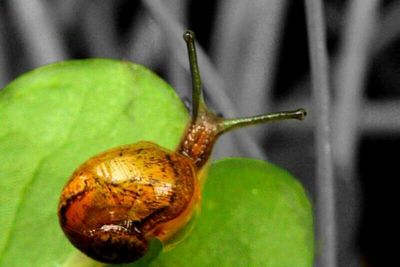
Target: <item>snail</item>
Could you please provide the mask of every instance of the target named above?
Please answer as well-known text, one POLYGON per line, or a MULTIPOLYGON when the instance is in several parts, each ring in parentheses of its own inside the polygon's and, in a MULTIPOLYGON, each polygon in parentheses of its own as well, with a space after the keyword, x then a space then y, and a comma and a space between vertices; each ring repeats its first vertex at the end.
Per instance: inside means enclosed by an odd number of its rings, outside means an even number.
POLYGON ((179 145, 174 151, 163 148, 156 144, 144 141, 111 149, 89 159, 74 172, 62 191, 58 207, 59 222, 64 233, 73 245, 91 258, 104 263, 126 263, 135 261, 146 255, 150 241, 158 238, 166 249, 179 241, 182 231, 194 215, 201 202, 201 186, 216 139, 222 134, 233 129, 264 122, 288 119, 303 119, 306 114, 304 109, 266 114, 247 118, 226 119, 210 111, 203 100, 200 75, 197 61, 194 32, 186 31, 183 36, 187 46, 192 79, 192 115, 179 145))

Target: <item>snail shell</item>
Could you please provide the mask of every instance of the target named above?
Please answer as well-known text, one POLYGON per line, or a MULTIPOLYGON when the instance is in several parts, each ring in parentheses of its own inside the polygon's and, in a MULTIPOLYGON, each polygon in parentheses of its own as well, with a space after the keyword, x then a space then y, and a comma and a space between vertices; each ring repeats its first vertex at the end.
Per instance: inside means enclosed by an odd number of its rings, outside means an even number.
POLYGON ((150 239, 157 238, 165 244, 190 220, 199 198, 199 190, 195 171, 191 160, 187 157, 149 142, 140 142, 135 144, 109 150, 88 160, 76 170, 63 190, 59 206, 59 219, 63 230, 73 245, 91 257, 102 262, 115 263, 131 262, 143 256, 146 252, 150 239))

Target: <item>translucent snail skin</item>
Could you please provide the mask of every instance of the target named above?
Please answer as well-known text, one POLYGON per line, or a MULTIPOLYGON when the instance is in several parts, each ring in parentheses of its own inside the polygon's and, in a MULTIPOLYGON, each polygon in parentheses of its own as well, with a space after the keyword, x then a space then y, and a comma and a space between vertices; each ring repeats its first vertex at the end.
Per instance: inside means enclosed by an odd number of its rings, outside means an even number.
POLYGON ((178 147, 172 151, 150 142, 141 142, 111 149, 89 159, 76 170, 63 189, 58 206, 58 214, 61 227, 72 244, 84 253, 95 260, 107 263, 125 263, 132 262, 144 256, 152 239, 159 239, 166 248, 178 240, 177 235, 189 222, 201 200, 201 181, 202 171, 210 157, 215 142, 219 135, 236 128, 272 121, 290 119, 302 120, 307 113, 302 109, 268 114, 246 118, 230 119, 223 118, 210 111, 203 100, 200 75, 197 62, 194 33, 188 30, 184 35, 188 51, 193 84, 192 107, 192 116, 178 147))

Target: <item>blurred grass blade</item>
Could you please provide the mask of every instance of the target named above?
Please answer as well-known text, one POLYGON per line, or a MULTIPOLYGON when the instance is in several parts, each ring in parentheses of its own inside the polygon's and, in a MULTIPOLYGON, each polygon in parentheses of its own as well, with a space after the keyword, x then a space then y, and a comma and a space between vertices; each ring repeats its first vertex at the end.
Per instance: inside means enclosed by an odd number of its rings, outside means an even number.
POLYGON ((334 83, 337 96, 335 108, 334 127, 335 131, 334 138, 334 153, 335 161, 341 169, 345 168, 348 175, 342 178, 351 179, 354 169, 356 145, 356 141, 358 137, 358 121, 360 118, 360 108, 363 101, 363 93, 365 76, 369 59, 373 33, 375 33, 375 29, 377 18, 377 11, 379 0, 355 0, 348 3, 350 7, 346 19, 346 26, 342 38, 342 43, 337 65, 335 71, 334 83))
POLYGON ((26 47, 26 51, 28 51, 32 61, 32 63, 35 67, 61 60, 66 58, 65 49, 62 42, 60 33, 50 8, 43 0, 32 0, 28 1, 22 0, 13 0, 8 3, 13 16, 15 17, 15 21, 17 28, 20 33, 26 47))
POLYGON ((335 191, 334 174, 333 167, 331 145, 331 131, 330 122, 331 118, 329 82, 328 61, 326 46, 325 25, 323 13, 323 5, 321 0, 305 0, 306 13, 311 67, 312 87, 314 105, 313 106, 313 113, 315 113, 315 134, 316 152, 315 156, 316 162, 317 207, 317 242, 321 244, 321 249, 317 257, 317 264, 321 267, 337 267, 336 241, 335 191))

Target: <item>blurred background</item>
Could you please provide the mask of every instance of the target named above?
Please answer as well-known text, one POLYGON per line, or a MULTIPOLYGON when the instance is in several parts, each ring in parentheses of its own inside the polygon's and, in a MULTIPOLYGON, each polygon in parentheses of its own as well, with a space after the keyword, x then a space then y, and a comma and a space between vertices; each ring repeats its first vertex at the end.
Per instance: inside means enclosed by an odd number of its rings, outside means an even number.
POLYGON ((206 0, 200 1, 178 0, 161 1, 97 0, 86 1, 72 0, 1 0, 0 5, 0 88, 24 72, 49 63, 69 59, 104 57, 134 61, 150 68, 170 83, 181 97, 190 103, 191 88, 186 49, 182 37, 183 30, 189 28, 195 31, 198 41, 200 68, 203 80, 206 100, 215 111, 228 117, 253 115, 267 112, 305 107, 310 115, 302 122, 285 122, 241 130, 222 137, 214 154, 215 159, 226 156, 240 156, 266 159, 287 169, 302 181, 314 204, 316 213, 316 254, 318 266, 386 266, 397 261, 397 240, 399 219, 395 219, 397 204, 397 156, 400 146, 400 1, 354 0, 297 1, 293 0, 206 0), (321 145, 326 148, 324 157, 316 142, 318 131, 316 122, 321 114, 310 80, 310 57, 315 51, 309 50, 308 35, 317 30, 309 21, 314 12, 306 12, 305 2, 311 6, 313 1, 322 3, 322 25, 327 43, 320 43, 322 51, 326 44, 329 58, 327 98, 329 105, 326 130, 330 138, 321 145))

